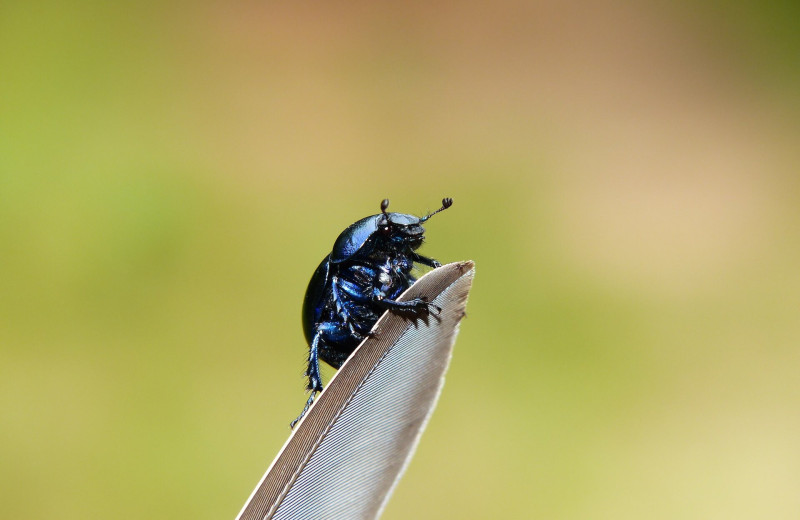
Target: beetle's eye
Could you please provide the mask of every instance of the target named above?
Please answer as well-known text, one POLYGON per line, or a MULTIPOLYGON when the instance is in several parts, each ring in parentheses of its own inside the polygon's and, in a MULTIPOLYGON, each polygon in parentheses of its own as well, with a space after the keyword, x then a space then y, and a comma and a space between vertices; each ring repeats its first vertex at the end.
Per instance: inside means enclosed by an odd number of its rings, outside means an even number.
POLYGON ((385 234, 388 234, 390 231, 390 226, 388 225, 383 225, 382 227, 381 225, 380 231, 385 234))

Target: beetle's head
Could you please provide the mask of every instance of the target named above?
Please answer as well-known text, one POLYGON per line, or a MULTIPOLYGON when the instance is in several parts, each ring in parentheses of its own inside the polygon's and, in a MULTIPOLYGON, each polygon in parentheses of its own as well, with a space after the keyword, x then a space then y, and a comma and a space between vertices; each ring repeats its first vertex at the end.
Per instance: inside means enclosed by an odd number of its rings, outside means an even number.
POLYGON ((441 208, 421 218, 412 215, 396 213, 386 213, 389 203, 389 199, 384 199, 381 204, 381 218, 378 223, 378 232, 389 242, 398 248, 409 247, 416 250, 423 243, 425 230, 421 224, 426 221, 435 214, 440 212, 450 207, 453 202, 451 198, 443 199, 441 208))

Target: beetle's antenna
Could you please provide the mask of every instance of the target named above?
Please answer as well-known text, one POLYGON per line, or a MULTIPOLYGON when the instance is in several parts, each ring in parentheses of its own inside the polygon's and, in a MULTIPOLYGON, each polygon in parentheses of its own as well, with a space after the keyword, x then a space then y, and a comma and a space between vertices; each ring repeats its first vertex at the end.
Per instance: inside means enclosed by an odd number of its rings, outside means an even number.
POLYGON ((442 201, 442 207, 439 209, 421 218, 420 217, 420 222, 424 222, 434 215, 452 206, 453 202, 453 198, 444 198, 442 201))
POLYGON ((383 199, 380 206, 382 214, 381 217, 382 217, 381 222, 382 225, 388 225, 389 221, 388 215, 386 211, 389 205, 389 199, 383 199))

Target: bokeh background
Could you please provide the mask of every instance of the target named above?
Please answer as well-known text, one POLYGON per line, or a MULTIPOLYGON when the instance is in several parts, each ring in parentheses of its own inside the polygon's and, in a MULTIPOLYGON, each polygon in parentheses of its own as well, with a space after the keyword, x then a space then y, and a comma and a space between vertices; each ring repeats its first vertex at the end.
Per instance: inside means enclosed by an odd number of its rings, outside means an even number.
POLYGON ((478 274, 444 393, 417 454, 383 518, 709 519, 800 518, 800 39, 798 3, 785 1, 601 2, 328 2, 3 2, 0 7, 0 496, 4 518, 233 518, 289 433, 288 425, 305 403, 302 377, 305 348, 299 317, 306 282, 341 230, 391 197, 393 211, 421 214, 451 195, 454 207, 430 221, 425 252, 443 261, 475 259, 478 274))

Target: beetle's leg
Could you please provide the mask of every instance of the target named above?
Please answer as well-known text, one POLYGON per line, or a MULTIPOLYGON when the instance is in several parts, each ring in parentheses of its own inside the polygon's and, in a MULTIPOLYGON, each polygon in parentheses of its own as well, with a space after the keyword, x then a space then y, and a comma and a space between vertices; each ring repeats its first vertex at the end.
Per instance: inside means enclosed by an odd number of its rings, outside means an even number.
POLYGON ((418 317, 430 314, 431 310, 435 309, 437 313, 441 313, 441 308, 433 304, 422 298, 416 298, 406 301, 398 301, 379 297, 378 295, 375 295, 374 300, 375 303, 387 309, 403 312, 409 312, 418 317))
POLYGON ((333 299, 335 303, 337 312, 341 314, 345 323, 353 334, 358 334, 354 328, 351 315, 341 295, 340 288, 340 280, 338 277, 334 276, 332 280, 332 289, 333 299))
POLYGON ((313 339, 309 347, 308 365, 305 374, 308 378, 307 388, 311 393, 300 415, 295 420, 291 422, 290 427, 293 428, 298 421, 303 417, 312 404, 317 393, 322 391, 323 389, 319 366, 319 343, 323 332, 318 330, 313 339))
POLYGON ((348 267, 347 270, 348 273, 352 273, 352 277, 353 281, 363 283, 369 283, 374 276, 377 268, 373 265, 369 266, 359 264, 355 264, 348 267))
POLYGON ((417 254, 416 252, 412 252, 411 256, 414 261, 433 268, 439 268, 442 264, 436 260, 432 258, 426 257, 422 255, 417 254))
POLYGON ((357 283, 343 278, 336 278, 335 281, 336 290, 342 292, 355 301, 361 303, 369 301, 368 291, 363 287, 357 283))
POLYGON ((309 350, 308 366, 306 372, 308 379, 307 389, 313 393, 322 391, 323 387, 320 374, 319 363, 319 344, 322 333, 317 331, 310 345, 309 350))
POLYGON ((300 415, 290 423, 290 428, 294 428, 297 423, 302 419, 312 404, 316 395, 316 392, 312 392, 307 401, 300 415))
POLYGON ((369 297, 365 294, 365 290, 357 284, 344 278, 334 277, 332 287, 334 298, 337 306, 337 310, 341 313, 351 333, 361 338, 370 334, 359 330, 357 316, 352 315, 348 306, 348 301, 341 297, 344 293, 350 300, 361 303, 369 301, 369 297))
MULTIPOLYGON (((363 304, 373 301, 371 294, 374 289, 369 286, 363 285, 371 282, 374 277, 375 270, 362 266, 353 266, 351 269, 356 280, 351 280, 347 278, 341 277, 337 279, 338 287, 342 294, 346 295, 351 302, 358 304, 363 304)), ((352 321, 348 323, 352 332, 361 338, 367 337, 371 337, 375 335, 371 330, 372 323, 368 323, 366 327, 363 319, 356 315, 352 321)))

